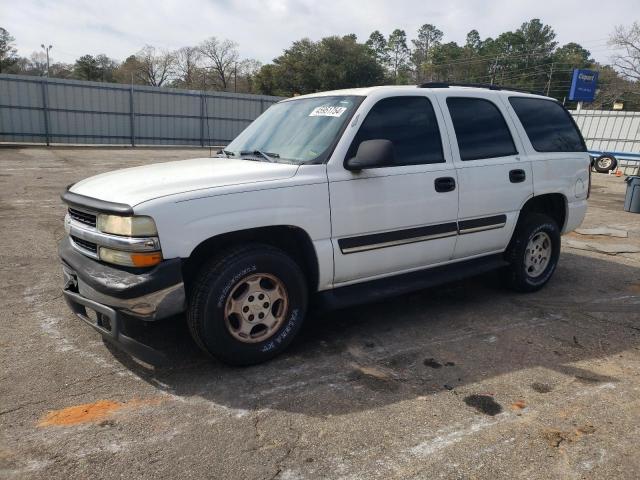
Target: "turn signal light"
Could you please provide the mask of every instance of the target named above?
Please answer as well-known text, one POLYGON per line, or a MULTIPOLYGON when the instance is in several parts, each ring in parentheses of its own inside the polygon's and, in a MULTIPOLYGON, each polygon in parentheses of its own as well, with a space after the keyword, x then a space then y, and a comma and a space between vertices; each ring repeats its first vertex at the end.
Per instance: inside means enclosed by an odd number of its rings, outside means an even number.
POLYGON ((137 252, 129 252, 111 249, 104 247, 100 247, 100 259, 105 262, 123 266, 138 267, 150 267, 159 264, 162 260, 162 253, 158 251, 154 252, 147 252, 143 253, 137 252))

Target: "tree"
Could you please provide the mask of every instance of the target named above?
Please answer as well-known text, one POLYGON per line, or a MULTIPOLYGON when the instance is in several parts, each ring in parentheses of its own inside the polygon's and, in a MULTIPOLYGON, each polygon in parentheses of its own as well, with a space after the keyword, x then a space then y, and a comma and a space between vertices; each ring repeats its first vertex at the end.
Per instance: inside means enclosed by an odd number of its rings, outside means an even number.
POLYGON ((411 56, 411 60, 414 65, 416 76, 416 81, 421 82, 425 77, 425 72, 431 59, 431 53, 433 49, 443 38, 443 32, 438 29, 433 25, 429 24, 422 25, 418 31, 418 38, 411 41, 415 47, 411 56))
POLYGON ((459 81, 461 82, 468 81, 464 75, 464 68, 463 57, 465 50, 454 42, 442 44, 438 44, 433 47, 432 52, 433 65, 431 69, 430 79, 441 81, 459 81))
POLYGON ((16 55, 17 51, 13 44, 15 38, 9 34, 7 30, 1 27, 0 28, 0 73, 5 73, 8 68, 12 66, 17 62, 18 58, 16 55))
POLYGON ((229 80, 237 67, 239 56, 237 43, 227 39, 220 40, 215 37, 211 37, 201 43, 199 47, 200 51, 206 62, 206 67, 211 73, 215 79, 217 87, 227 91, 229 84, 229 80))
POLYGON ((347 35, 342 37, 334 36, 324 38, 317 42, 306 39, 298 40, 270 65, 263 66, 255 79, 256 89, 264 94, 289 95, 310 93, 322 90, 368 86, 381 83, 384 78, 384 68, 377 62, 374 51, 367 45, 359 43, 354 35, 347 35))
POLYGON ((380 65, 384 66, 388 65, 389 59, 387 48, 387 42, 383 34, 378 30, 376 30, 370 34, 369 39, 365 43, 372 51, 376 59, 380 65))
POLYGON ((118 62, 104 54, 100 54, 95 57, 96 64, 98 68, 99 80, 103 82, 114 82, 115 80, 114 76, 115 72, 118 67, 118 62))
POLYGON ((321 79, 318 78, 317 69, 320 63, 319 44, 305 37, 304 39, 294 42, 290 48, 285 50, 283 54, 274 60, 274 64, 278 67, 275 71, 277 79, 278 90, 282 93, 289 95, 308 93, 319 91, 321 88, 321 79))
POLYGON ((549 95, 560 99, 566 96, 572 79, 573 69, 592 68, 596 67, 595 60, 591 58, 590 52, 577 43, 571 42, 556 49, 550 57, 554 67, 553 77, 549 79, 549 95))
POLYGON ((387 49, 389 57, 389 62, 394 83, 405 83, 401 80, 404 80, 408 69, 408 62, 410 55, 410 51, 407 45, 407 38, 404 30, 396 29, 389 35, 387 43, 387 49))
POLYGON ((202 68, 202 53, 198 47, 187 46, 179 49, 175 52, 175 71, 177 78, 173 81, 173 86, 184 88, 197 89, 202 88, 204 81, 204 72, 202 68))
POLYGON ((482 41, 479 32, 474 29, 467 33, 465 47, 473 52, 479 52, 482 46, 482 41))
POLYGON ((30 75, 45 76, 47 69, 47 60, 45 52, 33 52, 29 59, 26 73, 30 75))
POLYGON ((623 50, 623 53, 614 55, 613 60, 613 64, 623 77, 636 82, 640 81, 640 23, 635 22, 628 27, 622 26, 617 26, 610 40, 610 44, 623 50))
POLYGON ((139 69, 134 73, 141 82, 146 85, 159 87, 169 82, 174 74, 176 59, 174 53, 164 50, 158 50, 151 45, 147 45, 135 55, 139 69))
POLYGON ((74 65, 74 74, 76 78, 83 80, 91 81, 95 81, 100 80, 101 76, 100 73, 100 69, 96 58, 91 55, 84 55, 77 59, 74 65))
POLYGON ((237 84, 235 90, 238 92, 253 93, 255 89, 254 84, 257 75, 262 67, 262 63, 254 59, 244 59, 239 62, 236 71, 237 78, 235 80, 237 84))
POLYGON ((318 54, 319 58, 319 64, 317 70, 321 90, 329 90, 374 85, 381 82, 384 77, 384 70, 377 62, 367 46, 358 43, 354 34, 341 37, 333 36, 324 38, 320 41, 318 54))
POLYGON ((144 77, 141 72, 143 71, 144 67, 135 55, 130 55, 118 67, 114 72, 114 78, 118 83, 131 84, 146 84, 144 77))

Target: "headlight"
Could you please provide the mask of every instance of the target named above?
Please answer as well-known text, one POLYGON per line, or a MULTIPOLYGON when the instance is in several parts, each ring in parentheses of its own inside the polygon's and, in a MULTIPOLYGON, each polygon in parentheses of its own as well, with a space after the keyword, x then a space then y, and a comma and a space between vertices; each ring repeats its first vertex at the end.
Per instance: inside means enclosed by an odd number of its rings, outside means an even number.
POLYGON ((117 235, 134 237, 157 236, 157 229, 154 221, 151 217, 145 216, 132 216, 128 217, 104 214, 99 214, 97 218, 97 229, 102 232, 117 235))
POLYGON ((99 256, 102 261, 118 265, 134 267, 150 267, 156 265, 162 261, 162 256, 161 252, 150 252, 146 253, 136 252, 129 252, 111 249, 106 247, 99 247, 99 256))

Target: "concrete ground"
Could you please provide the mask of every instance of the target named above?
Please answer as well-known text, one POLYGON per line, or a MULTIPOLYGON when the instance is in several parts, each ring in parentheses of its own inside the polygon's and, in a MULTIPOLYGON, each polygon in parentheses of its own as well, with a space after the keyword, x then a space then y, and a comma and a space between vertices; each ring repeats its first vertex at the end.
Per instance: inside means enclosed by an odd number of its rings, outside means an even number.
POLYGON ((571 234, 563 240, 581 248, 564 248, 557 272, 548 286, 537 294, 522 295, 504 291, 490 274, 371 305, 312 316, 290 350, 270 363, 248 368, 230 368, 203 357, 189 338, 181 317, 142 333, 163 345, 172 360, 172 368, 151 369, 104 345, 96 333, 71 315, 61 297, 61 276, 55 244, 62 237, 64 209, 58 197, 65 185, 87 176, 121 167, 203 155, 199 150, 33 149, 0 149, 0 367, 0 478, 91 478, 349 479, 478 478, 639 478, 640 463, 640 253, 604 254, 585 249, 583 244, 640 246, 640 215, 623 212, 624 180, 597 173, 585 227, 607 226, 628 231, 628 239, 571 234))

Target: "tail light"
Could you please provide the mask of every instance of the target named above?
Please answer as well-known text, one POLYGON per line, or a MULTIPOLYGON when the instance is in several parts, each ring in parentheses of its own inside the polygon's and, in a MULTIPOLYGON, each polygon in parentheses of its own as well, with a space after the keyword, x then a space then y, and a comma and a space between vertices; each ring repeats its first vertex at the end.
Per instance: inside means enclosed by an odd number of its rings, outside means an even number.
POLYGON ((592 163, 590 159, 588 170, 588 176, 589 174, 588 181, 587 200, 590 196, 592 180, 592 163))

